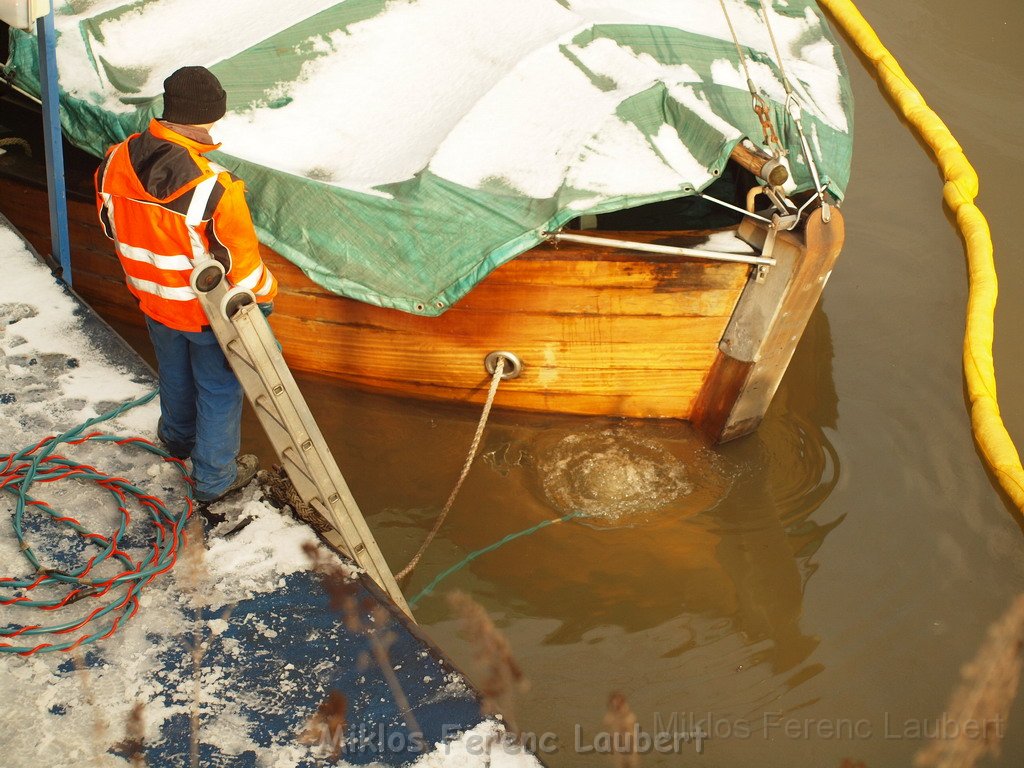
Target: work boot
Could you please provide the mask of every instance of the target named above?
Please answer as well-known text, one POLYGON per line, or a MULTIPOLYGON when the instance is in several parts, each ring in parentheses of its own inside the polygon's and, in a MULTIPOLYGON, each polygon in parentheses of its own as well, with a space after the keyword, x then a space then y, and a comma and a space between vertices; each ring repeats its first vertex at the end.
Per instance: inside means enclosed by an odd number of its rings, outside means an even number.
POLYGON ((259 460, 255 455, 245 454, 236 457, 237 472, 235 480, 221 493, 215 497, 207 499, 202 498, 197 495, 196 500, 204 506, 221 500, 249 484, 255 476, 259 468, 259 460))

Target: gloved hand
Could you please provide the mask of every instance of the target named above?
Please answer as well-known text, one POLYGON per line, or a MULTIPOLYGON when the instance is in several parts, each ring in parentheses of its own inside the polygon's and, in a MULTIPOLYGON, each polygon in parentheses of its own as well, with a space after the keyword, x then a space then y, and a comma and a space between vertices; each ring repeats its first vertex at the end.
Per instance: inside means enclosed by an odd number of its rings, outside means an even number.
POLYGON ((269 317, 273 313, 274 309, 274 305, 273 301, 258 303, 258 307, 265 318, 269 317))

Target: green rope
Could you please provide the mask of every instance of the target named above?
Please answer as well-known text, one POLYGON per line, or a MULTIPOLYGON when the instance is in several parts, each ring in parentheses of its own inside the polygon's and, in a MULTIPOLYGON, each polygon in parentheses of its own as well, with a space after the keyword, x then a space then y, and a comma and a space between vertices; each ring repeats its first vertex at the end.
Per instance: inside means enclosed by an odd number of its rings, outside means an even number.
POLYGON ((11 521, 15 538, 34 575, 26 577, 0 577, 0 605, 54 611, 84 599, 98 600, 122 585, 126 592, 91 611, 85 618, 48 625, 30 624, 0 627, 0 654, 11 653, 27 656, 38 652, 67 651, 112 636, 123 622, 133 617, 139 608, 139 593, 149 582, 172 568, 184 537, 184 527, 192 512, 191 483, 185 463, 170 456, 165 450, 145 439, 86 431, 92 427, 153 400, 159 392, 155 390, 55 436, 51 436, 11 454, 0 455, 0 490, 15 495, 15 508, 11 521), (126 479, 102 473, 93 466, 71 460, 54 452, 61 444, 78 445, 88 441, 106 442, 137 447, 175 465, 185 481, 183 505, 174 511, 162 500, 149 494, 126 479), (48 483, 71 477, 95 483, 109 493, 122 516, 116 530, 110 536, 91 531, 72 516, 64 515, 28 493, 34 482, 48 483), (74 532, 85 542, 100 549, 82 567, 69 571, 43 567, 26 535, 24 520, 28 511, 45 514, 56 525, 74 532), (147 557, 138 562, 122 546, 130 524, 129 499, 134 499, 146 513, 155 533, 147 557), (2 640, 48 636, 55 640, 93 625, 112 614, 113 621, 68 641, 20 646, 2 640), (73 588, 61 598, 32 600, 27 593, 48 585, 62 585, 73 588), (91 577, 94 567, 109 560, 119 564, 119 573, 109 578, 91 577), (7 589, 14 593, 12 597, 3 596, 7 589))
POLYGON ((476 559, 485 554, 492 552, 517 539, 533 534, 553 524, 565 522, 582 515, 582 511, 576 511, 559 518, 548 519, 526 529, 508 535, 488 546, 471 553, 454 565, 438 574, 428 585, 409 601, 410 606, 414 606, 424 597, 431 595, 439 584, 445 579, 463 568, 476 559))

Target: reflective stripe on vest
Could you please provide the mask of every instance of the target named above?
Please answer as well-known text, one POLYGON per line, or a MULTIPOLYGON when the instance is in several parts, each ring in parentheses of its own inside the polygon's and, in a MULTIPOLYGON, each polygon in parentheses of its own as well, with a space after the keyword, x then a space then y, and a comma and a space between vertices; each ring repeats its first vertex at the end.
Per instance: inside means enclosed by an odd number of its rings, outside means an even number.
POLYGON ((198 262, 210 257, 208 250, 197 230, 198 225, 202 222, 208 202, 217 183, 218 177, 216 173, 195 186, 192 199, 186 214, 185 221, 193 251, 193 261, 198 262))
POLYGON ((132 246, 121 243, 118 248, 122 256, 128 260, 149 264, 157 268, 165 270, 188 271, 193 268, 193 263, 190 257, 186 255, 161 255, 140 247, 132 246))
POLYGON ((260 284, 265 272, 265 268, 263 264, 261 264, 246 277, 238 281, 236 285, 246 289, 253 290, 260 284))
POLYGON ((129 285, 139 290, 159 297, 165 299, 175 301, 188 301, 197 300, 196 294, 190 286, 178 287, 171 287, 159 284, 152 281, 141 279, 130 275, 126 275, 126 279, 129 285))

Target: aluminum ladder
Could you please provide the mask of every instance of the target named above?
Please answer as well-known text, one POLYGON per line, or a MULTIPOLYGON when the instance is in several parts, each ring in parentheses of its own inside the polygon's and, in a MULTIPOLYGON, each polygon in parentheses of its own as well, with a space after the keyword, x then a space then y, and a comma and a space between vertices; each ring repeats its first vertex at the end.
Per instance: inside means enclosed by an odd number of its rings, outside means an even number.
POLYGON ((207 316, 210 325, 300 498, 324 517, 335 528, 324 537, 343 551, 372 577, 410 618, 412 613, 353 496, 281 353, 279 346, 250 289, 229 286, 223 266, 212 257, 196 263, 191 276, 191 283, 207 316))

